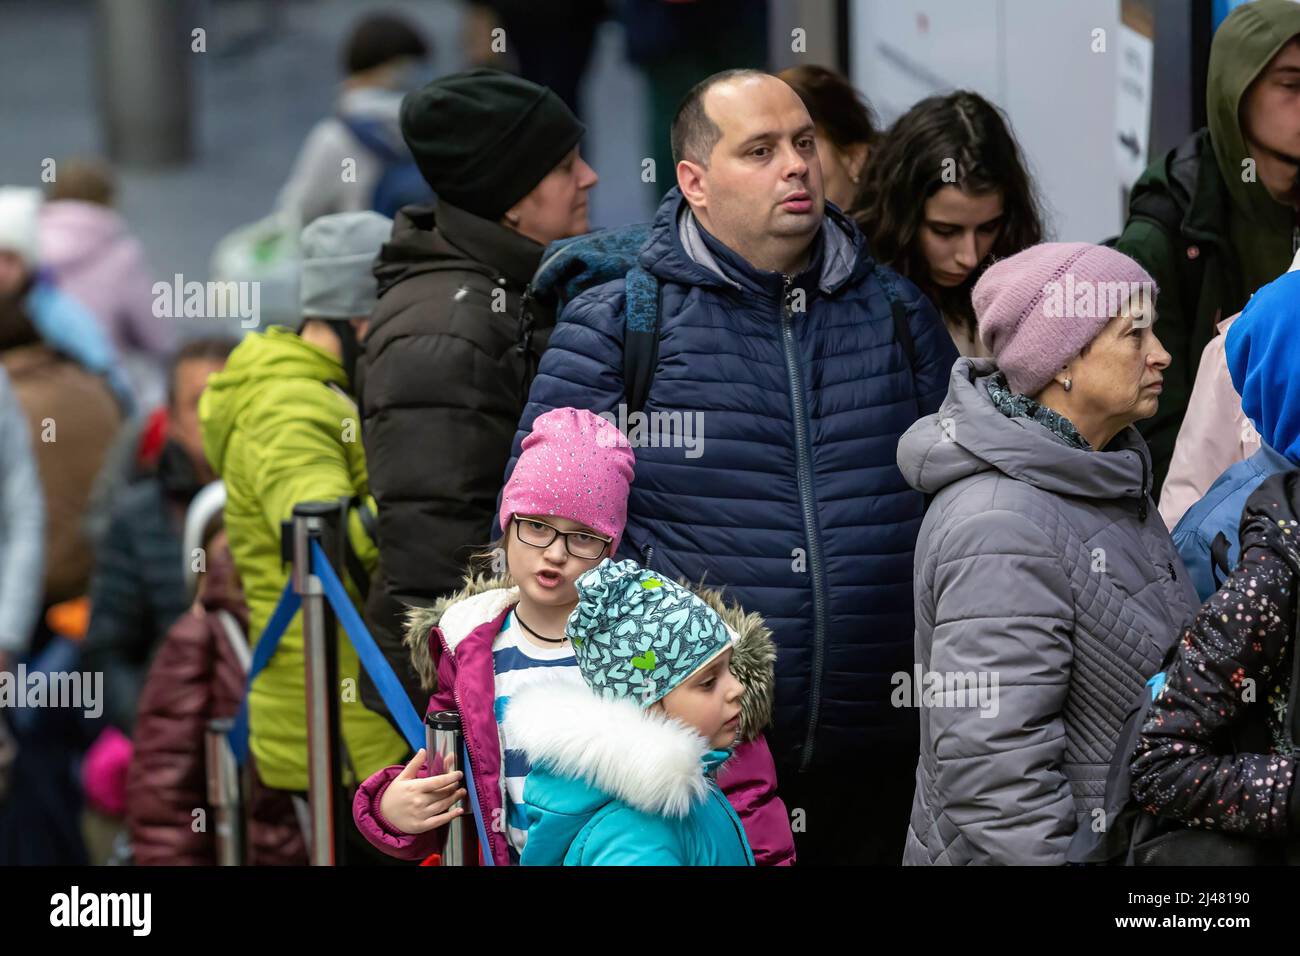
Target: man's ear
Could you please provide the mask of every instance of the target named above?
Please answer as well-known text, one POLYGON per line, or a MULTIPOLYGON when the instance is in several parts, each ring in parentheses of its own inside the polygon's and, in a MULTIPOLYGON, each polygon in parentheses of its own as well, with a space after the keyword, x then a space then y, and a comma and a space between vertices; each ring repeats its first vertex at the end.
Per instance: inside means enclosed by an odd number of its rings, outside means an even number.
POLYGON ((677 183, 682 194, 693 207, 703 207, 707 208, 705 182, 706 171, 704 167, 694 162, 687 160, 680 160, 676 167, 677 183))

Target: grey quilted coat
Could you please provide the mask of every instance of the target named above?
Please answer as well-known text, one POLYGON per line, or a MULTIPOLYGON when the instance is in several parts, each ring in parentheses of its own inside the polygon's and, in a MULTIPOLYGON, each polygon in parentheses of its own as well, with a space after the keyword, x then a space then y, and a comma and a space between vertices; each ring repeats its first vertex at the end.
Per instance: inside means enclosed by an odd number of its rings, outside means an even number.
POLYGON ((1149 494, 1151 483, 1148 449, 1134 427, 1123 430, 1102 452, 1074 449, 1037 421, 1006 417, 991 403, 984 383, 995 368, 993 361, 962 358, 954 365, 948 394, 938 413, 918 420, 899 442, 898 465, 911 486, 933 497, 915 551, 915 651, 921 684, 937 693, 897 695, 902 703, 920 704, 920 752, 904 864, 1062 864, 1075 827, 1089 825, 1102 801, 1107 767, 1127 709, 1199 602, 1149 494), (979 700, 961 694, 972 671, 994 695, 979 700))

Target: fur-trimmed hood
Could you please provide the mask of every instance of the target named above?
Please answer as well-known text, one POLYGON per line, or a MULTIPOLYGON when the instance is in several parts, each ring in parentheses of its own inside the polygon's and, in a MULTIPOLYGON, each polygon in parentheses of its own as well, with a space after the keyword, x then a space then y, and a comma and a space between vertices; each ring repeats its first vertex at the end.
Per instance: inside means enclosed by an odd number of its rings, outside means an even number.
POLYGON ((657 710, 647 710, 630 698, 604 699, 582 686, 546 680, 513 694, 505 713, 504 731, 511 744, 526 753, 533 769, 544 768, 556 777, 579 781, 587 787, 562 788, 566 812, 591 812, 612 798, 653 816, 681 819, 707 795, 704 760, 712 751, 707 741, 693 729, 657 710))
MULTIPOLYGON (((504 576, 470 575, 465 578, 461 590, 436 602, 432 607, 409 608, 406 615, 405 643, 423 688, 431 693, 437 690, 437 678, 432 646, 438 639, 437 627, 454 655, 459 643, 480 627, 492 621, 518 601, 519 592, 504 576)), ((681 581, 717 612, 735 635, 731 671, 746 689, 741 702, 740 740, 747 742, 756 739, 771 722, 772 716, 776 650, 770 631, 759 614, 746 611, 737 604, 728 603, 720 590, 694 586, 681 581)))

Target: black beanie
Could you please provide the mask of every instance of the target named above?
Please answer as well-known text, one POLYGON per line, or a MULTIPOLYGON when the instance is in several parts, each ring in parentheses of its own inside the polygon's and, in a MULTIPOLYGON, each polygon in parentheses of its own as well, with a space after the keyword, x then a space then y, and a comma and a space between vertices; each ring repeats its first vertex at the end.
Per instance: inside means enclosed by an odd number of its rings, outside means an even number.
POLYGON ((445 76, 404 97, 400 113, 402 134, 424 179, 439 197, 470 213, 497 222, 509 208, 530 192, 581 139, 586 129, 559 96, 551 90, 514 75, 490 69, 482 68, 445 76))

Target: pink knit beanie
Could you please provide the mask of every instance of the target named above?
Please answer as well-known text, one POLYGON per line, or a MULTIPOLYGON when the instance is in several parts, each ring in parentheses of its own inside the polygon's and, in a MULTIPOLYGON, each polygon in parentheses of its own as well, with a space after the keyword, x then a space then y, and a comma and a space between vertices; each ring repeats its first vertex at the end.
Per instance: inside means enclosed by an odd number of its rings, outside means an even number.
POLYGON ((609 554, 617 552, 626 521, 628 490, 634 476, 634 455, 625 437, 614 424, 588 411, 568 407, 551 410, 536 419, 530 434, 524 439, 516 466, 504 490, 499 518, 502 531, 506 532, 514 514, 558 516, 575 521, 613 539, 609 554))
POLYGON ((1151 310, 1157 289, 1152 277, 1132 258, 1107 247, 1086 243, 1041 243, 989 266, 971 293, 980 337, 990 350, 1013 391, 1032 397, 1047 385, 1055 374, 1084 348, 1130 300, 1151 310))

